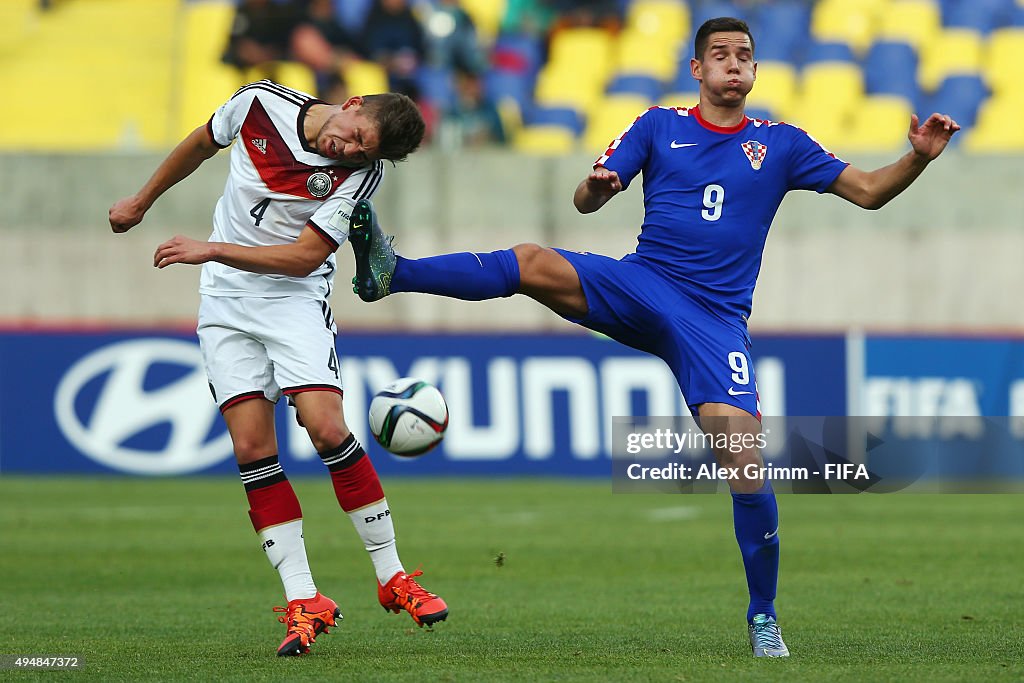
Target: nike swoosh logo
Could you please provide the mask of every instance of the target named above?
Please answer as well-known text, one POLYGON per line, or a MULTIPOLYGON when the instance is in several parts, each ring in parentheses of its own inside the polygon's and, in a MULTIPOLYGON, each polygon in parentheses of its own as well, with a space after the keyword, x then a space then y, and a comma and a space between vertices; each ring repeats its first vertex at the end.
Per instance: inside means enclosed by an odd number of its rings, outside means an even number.
POLYGON ((728 391, 729 395, 731 396, 748 395, 754 392, 748 391, 737 391, 731 386, 728 391))
POLYGON ((764 536, 765 540, 769 540, 777 535, 779 530, 778 531, 778 527, 775 531, 768 533, 767 532, 764 536))
POLYGON ((684 148, 685 147, 697 146, 699 143, 677 143, 674 139, 670 145, 672 149, 684 148))

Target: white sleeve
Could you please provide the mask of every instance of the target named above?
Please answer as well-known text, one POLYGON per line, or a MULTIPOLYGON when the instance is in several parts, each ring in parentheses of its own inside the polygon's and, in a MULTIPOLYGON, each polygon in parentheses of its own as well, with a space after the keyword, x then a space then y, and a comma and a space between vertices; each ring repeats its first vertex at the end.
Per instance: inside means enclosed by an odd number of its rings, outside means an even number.
POLYGON ((329 200, 324 202, 309 220, 307 224, 319 234, 323 239, 337 248, 347 240, 352 210, 359 199, 370 199, 380 186, 384 173, 384 163, 378 160, 371 165, 353 173, 341 183, 329 200))
POLYGON ((243 87, 228 101, 219 107, 211 117, 207 125, 207 130, 214 144, 223 148, 229 146, 238 134, 244 122, 245 117, 256 94, 257 89, 243 87))

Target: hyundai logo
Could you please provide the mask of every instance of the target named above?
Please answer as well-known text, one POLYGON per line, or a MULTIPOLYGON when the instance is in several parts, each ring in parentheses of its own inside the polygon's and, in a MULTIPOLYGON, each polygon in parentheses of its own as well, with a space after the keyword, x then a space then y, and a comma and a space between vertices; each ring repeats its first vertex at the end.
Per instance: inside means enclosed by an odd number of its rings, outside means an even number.
POLYGON ((184 474, 204 469, 232 455, 230 436, 225 432, 211 438, 211 431, 219 416, 216 405, 211 401, 199 346, 185 341, 149 338, 122 342, 106 346, 84 357, 69 369, 57 387, 54 408, 57 422, 65 437, 88 457, 113 469, 135 474, 158 475, 184 474), (147 374, 155 364, 175 366, 184 372, 172 381, 151 390, 145 387, 147 374), (169 425, 169 437, 155 448, 125 444, 150 429, 169 425), (95 395, 90 405, 87 399, 95 395))

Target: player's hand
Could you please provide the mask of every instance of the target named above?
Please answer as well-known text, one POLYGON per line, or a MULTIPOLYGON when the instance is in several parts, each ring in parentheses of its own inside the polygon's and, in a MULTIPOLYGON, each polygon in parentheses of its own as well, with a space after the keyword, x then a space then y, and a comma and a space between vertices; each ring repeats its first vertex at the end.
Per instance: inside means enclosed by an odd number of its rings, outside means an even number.
POLYGON ((154 266, 161 269, 176 263, 196 265, 205 263, 213 259, 213 249, 209 242, 195 240, 181 235, 178 235, 158 246, 154 255, 154 266))
POLYGON ((586 180, 586 187, 589 192, 595 195, 609 197, 622 190, 622 184, 617 172, 602 167, 598 167, 591 172, 586 180))
POLYGON ((126 232, 136 225, 142 222, 146 212, 146 208, 142 204, 134 195, 117 201, 110 209, 108 213, 109 220, 113 233, 122 233, 126 232))
POLYGON ((948 115, 933 113, 923 124, 919 125, 919 118, 912 114, 908 138, 915 152, 929 160, 933 160, 941 154, 954 134, 961 129, 958 123, 948 115))

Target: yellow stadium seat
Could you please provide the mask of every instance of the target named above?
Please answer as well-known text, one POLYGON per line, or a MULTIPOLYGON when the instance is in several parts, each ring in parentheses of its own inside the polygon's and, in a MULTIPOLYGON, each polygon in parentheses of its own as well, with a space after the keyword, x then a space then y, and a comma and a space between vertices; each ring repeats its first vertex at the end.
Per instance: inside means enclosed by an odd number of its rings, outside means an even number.
POLYGON ((1013 91, 1024 93, 1024 82, 1015 68, 1007 68, 1011 65, 1024 64, 1024 28, 1005 28, 994 31, 990 36, 982 56, 982 72, 989 87, 998 95, 1013 91))
POLYGON ((570 68, 560 67, 550 63, 543 67, 538 75, 534 96, 536 102, 544 106, 573 108, 583 111, 588 110, 602 96, 606 78, 599 78, 594 74, 576 73, 570 68))
POLYGON ((941 15, 938 3, 931 0, 893 0, 879 16, 878 39, 894 40, 906 42, 919 49, 937 36, 941 26, 941 15))
POLYGON ((645 112, 653 104, 642 98, 627 96, 615 96, 605 98, 594 108, 587 112, 587 125, 583 135, 583 144, 586 151, 598 154, 608 148, 609 143, 619 136, 625 129, 635 121, 637 117, 645 112))
MULTIPOLYGON (((801 73, 801 81, 798 96, 792 106, 804 113, 809 109, 818 109, 823 115, 842 116, 860 101, 864 95, 863 76, 861 70, 856 64, 845 62, 818 62, 806 66, 801 73)), ((783 109, 783 114, 788 116, 788 112, 783 109)))
POLYGON ((204 125, 218 107, 229 99, 236 90, 244 84, 242 72, 233 67, 219 63, 214 63, 203 66, 195 66, 185 65, 180 80, 182 87, 178 89, 178 102, 174 138, 180 140, 197 127, 204 125))
POLYGON ((39 0, 4 0, 0 5, 0 35, 0 59, 18 49, 31 34, 36 30, 39 17, 39 0))
POLYGON ((910 102, 903 98, 888 96, 868 96, 851 113, 849 131, 843 136, 842 145, 844 150, 860 152, 897 152, 906 147, 911 114, 913 110, 910 102))
POLYGON ((679 40, 670 41, 663 39, 653 40, 651 36, 634 29, 626 29, 619 36, 616 46, 616 55, 614 71, 621 73, 640 74, 650 75, 662 81, 667 81, 676 73, 679 48, 679 40))
POLYGON ((973 153, 1000 154, 1015 154, 1024 152, 1024 128, 1013 124, 1019 117, 1023 102, 993 97, 982 104, 975 126, 966 133, 963 145, 964 149, 973 153))
POLYGON ((661 106, 670 108, 675 107, 689 108, 697 105, 698 101, 698 95, 693 92, 679 92, 673 93, 669 92, 662 95, 655 104, 661 106))
POLYGON ((571 70, 582 78, 600 80, 606 79, 611 69, 611 61, 614 43, 612 35, 607 31, 602 29, 585 27, 586 28, 568 28, 557 31, 551 39, 549 51, 548 66, 558 70, 571 70))
POLYGON ((343 71, 343 76, 350 95, 358 95, 386 93, 389 89, 387 73, 383 66, 376 63, 365 61, 356 61, 348 64, 343 71))
POLYGON ((771 110, 777 116, 781 116, 792 107, 797 92, 797 73, 790 63, 766 61, 757 63, 757 76, 752 90, 747 98, 747 106, 771 110))
POLYGON ((498 31, 506 9, 506 0, 460 0, 460 5, 472 19, 482 44, 489 45, 493 43, 498 31))
POLYGON ((625 24, 627 31, 632 31, 646 36, 652 42, 662 42, 666 44, 676 44, 688 38, 691 32, 689 4, 680 0, 634 0, 628 7, 625 24))
POLYGON ((866 50, 873 40, 877 23, 877 15, 879 8, 884 2, 871 1, 827 0, 815 5, 811 18, 811 36, 822 42, 838 42, 848 44, 857 51, 866 50))
POLYGON ((572 132, 562 126, 527 126, 519 130, 512 138, 512 145, 515 150, 528 154, 540 156, 558 156, 573 152, 576 147, 576 140, 572 132))
POLYGON ((929 91, 935 90, 948 75, 977 75, 981 68, 983 39, 978 32, 967 29, 950 29, 941 32, 932 40, 923 44, 918 72, 918 82, 921 87, 929 91))
POLYGON ((236 8, 231 2, 186 2, 182 8, 183 18, 182 29, 179 33, 179 54, 187 61, 204 65, 218 63, 226 47, 236 8))

